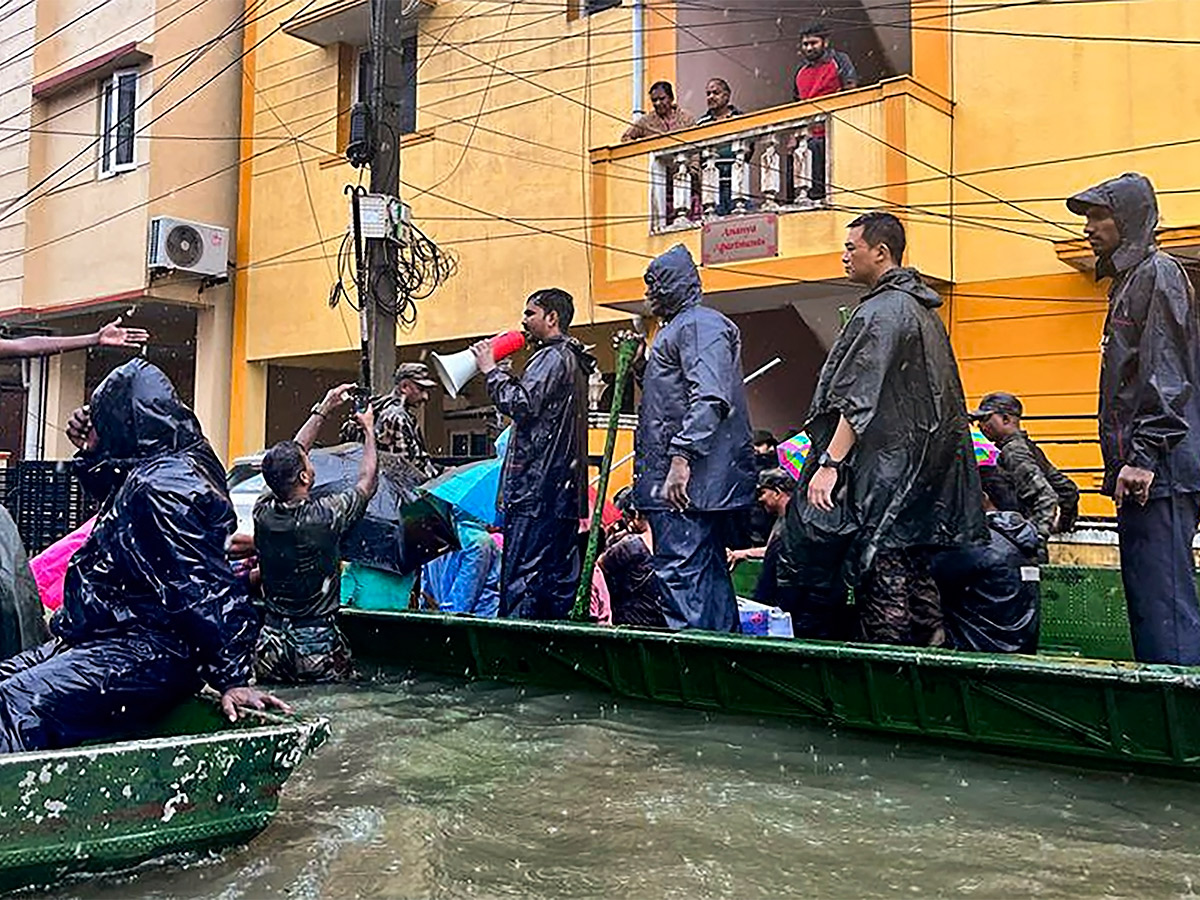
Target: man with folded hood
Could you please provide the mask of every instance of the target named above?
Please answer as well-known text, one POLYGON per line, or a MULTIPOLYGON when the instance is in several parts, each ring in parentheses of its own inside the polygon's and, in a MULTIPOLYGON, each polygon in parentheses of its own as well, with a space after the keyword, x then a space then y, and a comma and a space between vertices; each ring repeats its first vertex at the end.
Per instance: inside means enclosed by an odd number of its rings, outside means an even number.
POLYGON ((101 502, 95 527, 66 570, 63 605, 51 624, 55 640, 0 663, 0 752, 53 749, 128 735, 159 718, 206 683, 222 694, 221 706, 232 721, 241 707, 288 709, 280 700, 248 686, 258 626, 257 615, 225 556, 225 545, 237 524, 221 464, 202 433, 194 414, 180 401, 165 374, 144 360, 136 359, 112 371, 94 391, 90 406, 73 412, 67 434, 81 449, 75 460, 84 488, 101 502))
POLYGON ((935 309, 943 302, 914 269, 900 266, 907 241, 901 222, 890 213, 872 212, 853 220, 848 227, 843 263, 849 280, 869 288, 829 352, 820 374, 805 428, 812 441, 794 501, 788 505, 785 545, 780 564, 780 582, 802 593, 793 602, 801 609, 823 607, 830 622, 838 618, 839 565, 843 557, 854 589, 860 636, 870 642, 924 646, 942 646, 945 634, 939 595, 929 569, 930 553, 937 548, 952 548, 986 539, 979 482, 963 392, 948 334, 935 309), (815 585, 822 586, 820 595, 802 596, 815 585), (814 578, 813 569, 827 573, 814 578))
POLYGON ((577 540, 579 521, 587 515, 587 387, 595 360, 568 331, 574 312, 573 297, 561 288, 536 290, 525 302, 523 330, 537 346, 520 378, 496 364, 490 338, 475 343, 471 348, 486 379, 487 391, 498 411, 512 419, 513 431, 503 464, 500 502, 504 517, 499 616, 555 620, 569 617, 582 567, 577 540))
POLYGON ((700 276, 688 250, 678 244, 651 262, 644 276, 649 311, 662 323, 645 362, 635 444, 635 503, 648 516, 654 539, 654 564, 662 591, 663 610, 669 627, 737 631, 738 613, 727 561, 727 548, 741 545, 738 529, 745 526, 755 498, 756 470, 743 381, 740 332, 735 324, 716 310, 703 306, 700 276))
POLYGON ((1104 329, 1099 387, 1099 436, 1105 471, 1101 492, 1113 498, 1117 508, 1122 574, 1136 660, 1194 666, 1200 663, 1200 610, 1197 603, 1192 544, 1200 516, 1200 347, 1194 291, 1179 262, 1156 248, 1157 205, 1153 186, 1145 176, 1129 172, 1080 193, 1066 201, 1070 211, 1087 219, 1084 231, 1097 258, 1096 279, 1110 278, 1109 310, 1104 329))

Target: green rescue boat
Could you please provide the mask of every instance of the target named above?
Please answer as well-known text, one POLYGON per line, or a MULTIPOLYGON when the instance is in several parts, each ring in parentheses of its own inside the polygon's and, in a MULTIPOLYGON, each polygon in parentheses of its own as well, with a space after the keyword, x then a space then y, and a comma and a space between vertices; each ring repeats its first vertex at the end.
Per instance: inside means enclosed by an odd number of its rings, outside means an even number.
POLYGON ((426 613, 343 609, 341 621, 362 670, 416 670, 480 679, 543 685, 566 690, 599 690, 642 700, 745 714, 792 717, 892 735, 915 736, 1062 763, 1144 770, 1185 778, 1200 777, 1200 669, 1130 663, 1128 627, 1117 570, 1047 566, 1042 571, 1042 651, 1036 656, 999 655, 876 645, 484 619, 426 613))
POLYGON ((53 884, 69 874, 121 870, 166 853, 216 849, 244 842, 266 827, 277 807, 280 789, 300 760, 321 745, 329 735, 328 721, 251 712, 237 723, 230 723, 213 701, 198 697, 179 708, 144 737, 65 750, 0 755, 0 891, 53 884))

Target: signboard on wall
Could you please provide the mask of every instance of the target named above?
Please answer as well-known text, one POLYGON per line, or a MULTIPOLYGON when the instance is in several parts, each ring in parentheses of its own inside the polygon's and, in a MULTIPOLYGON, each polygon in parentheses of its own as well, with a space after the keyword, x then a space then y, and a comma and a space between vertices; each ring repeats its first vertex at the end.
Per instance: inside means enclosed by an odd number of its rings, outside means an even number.
POLYGON ((703 266, 778 256, 778 216, 772 212, 752 215, 734 216, 703 224, 701 239, 701 260, 703 266))

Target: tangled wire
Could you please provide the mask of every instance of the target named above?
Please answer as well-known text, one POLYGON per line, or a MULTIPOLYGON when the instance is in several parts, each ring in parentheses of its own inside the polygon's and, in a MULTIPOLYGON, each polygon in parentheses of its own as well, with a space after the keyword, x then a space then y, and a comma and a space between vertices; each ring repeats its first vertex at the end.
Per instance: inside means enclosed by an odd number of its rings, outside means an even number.
MULTIPOLYGON (((416 302, 427 298, 456 272, 457 260, 452 254, 440 248, 415 225, 408 225, 408 242, 389 241, 385 267, 377 267, 369 274, 370 284, 369 294, 374 300, 376 309, 395 318, 403 327, 411 328, 418 318, 416 302), (386 277, 396 285, 396 302, 385 299, 386 277)), ((353 232, 348 230, 340 245, 337 256, 337 280, 331 288, 329 304, 332 309, 343 299, 356 311, 361 310, 363 291, 359 283, 355 257, 353 232), (348 286, 354 286, 353 298, 348 286)))

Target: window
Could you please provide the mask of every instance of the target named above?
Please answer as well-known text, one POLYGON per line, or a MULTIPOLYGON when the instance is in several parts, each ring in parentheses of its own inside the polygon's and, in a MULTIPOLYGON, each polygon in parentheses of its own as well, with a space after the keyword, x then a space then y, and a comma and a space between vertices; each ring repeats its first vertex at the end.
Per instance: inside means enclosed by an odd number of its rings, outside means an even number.
POLYGON ((99 168, 101 176, 108 176, 135 168, 134 148, 135 120, 137 101, 137 83, 138 75, 136 70, 120 70, 101 83, 101 123, 99 168))
POLYGON ((622 0, 567 0, 567 14, 569 21, 592 15, 605 10, 622 6, 622 0))
MULTIPOLYGON (((396 90, 401 134, 410 134, 416 132, 418 67, 417 58, 418 48, 417 35, 413 33, 402 38, 400 46, 401 57, 399 85, 396 90)), ((346 101, 343 108, 348 112, 360 99, 369 103, 372 74, 372 61, 369 47, 346 48, 339 60, 339 78, 345 77, 346 101)), ((389 85, 385 91, 390 97, 393 88, 389 85)), ((348 121, 345 135, 348 138, 348 121)), ((344 138, 340 144, 346 145, 344 138)))

